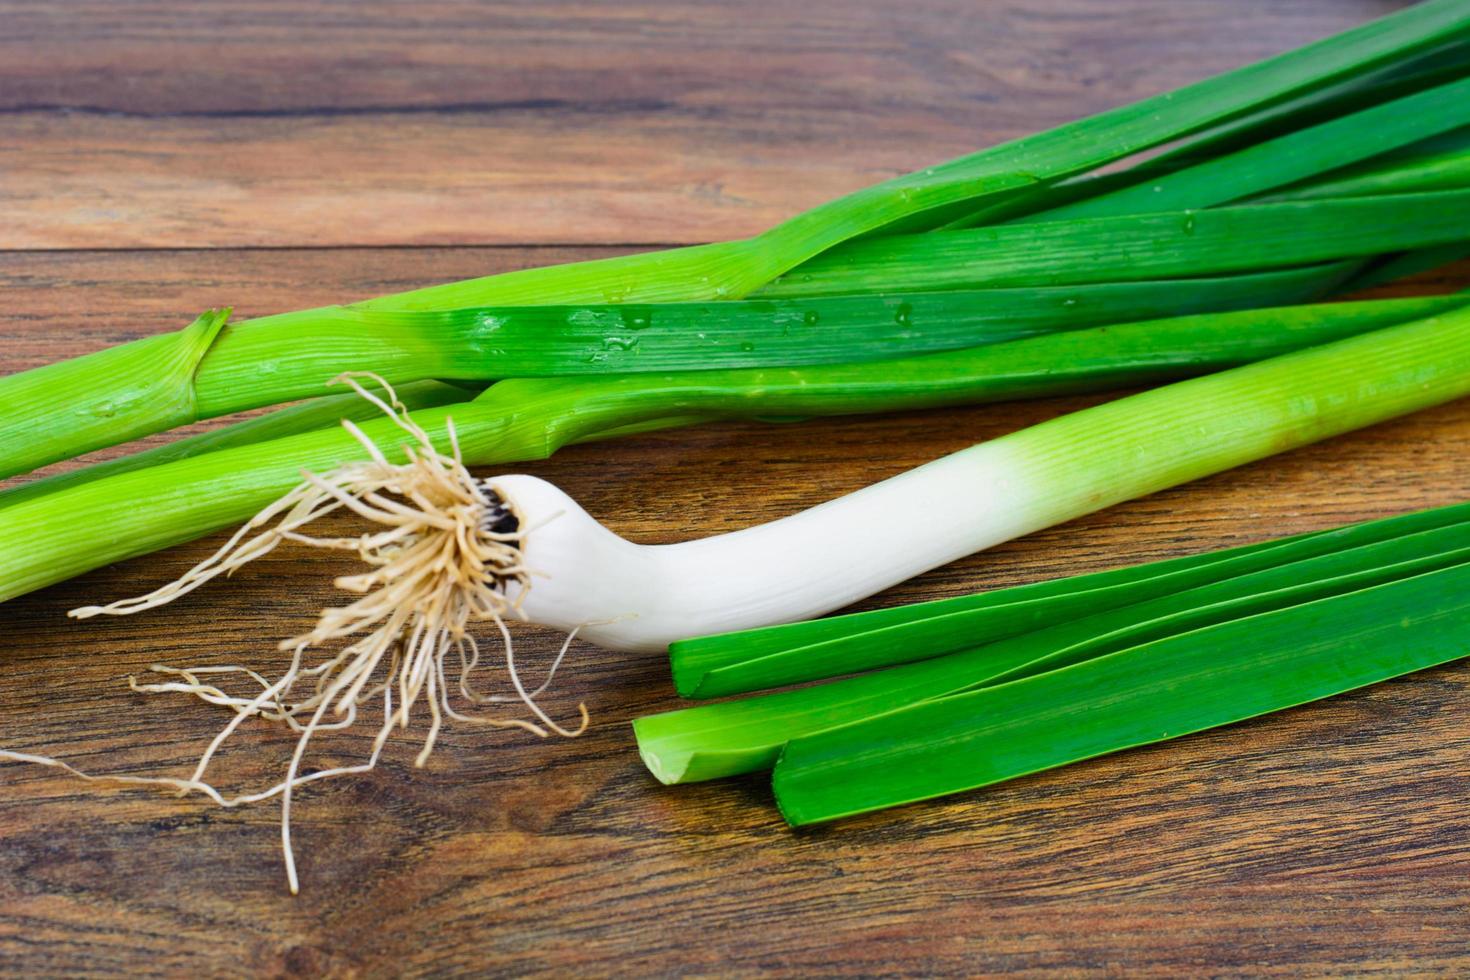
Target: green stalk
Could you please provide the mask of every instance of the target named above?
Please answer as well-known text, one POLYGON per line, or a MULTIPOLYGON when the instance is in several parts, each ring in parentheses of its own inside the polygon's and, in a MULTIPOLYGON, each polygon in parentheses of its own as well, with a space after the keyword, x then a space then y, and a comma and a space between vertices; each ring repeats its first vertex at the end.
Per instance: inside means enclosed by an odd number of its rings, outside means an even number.
MULTIPOLYGON (((362 421, 381 417, 381 411, 354 392, 322 396, 221 428, 176 440, 167 444, 0 490, 0 508, 22 501, 101 478, 142 469, 223 449, 255 444, 337 425, 342 420, 362 421)), ((404 384, 396 389, 400 400, 410 411, 470 401, 480 390, 432 381, 404 384)))
MULTIPOLYGON (((1050 334, 981 348, 869 363, 793 369, 752 369, 624 376, 601 379, 550 378, 503 381, 469 404, 420 412, 415 417, 442 442, 444 419, 451 414, 467 463, 485 465, 544 458, 560 447, 633 426, 664 425, 672 419, 753 418, 861 413, 1040 396, 1141 384, 1225 367, 1338 338, 1462 302, 1462 298, 1444 297, 1205 315, 1050 334)), ((0 601, 110 562, 154 551, 243 520, 299 482, 301 468, 323 470, 363 454, 346 432, 334 428, 221 451, 88 482, 0 509, 0 601)), ((395 453, 402 434, 384 419, 361 426, 387 453, 395 453)))
POLYGON ((1147 178, 1129 186, 1028 216, 1023 221, 1048 221, 1212 207, 1301 181, 1470 124, 1470 78, 1464 78, 1269 140, 1166 175, 1147 178))
POLYGON ((1210 127, 1178 145, 1122 171, 1104 175, 1090 174, 1033 188, 964 215, 946 226, 951 229, 1001 223, 1082 200, 1096 193, 1168 175, 1325 122, 1464 77, 1470 58, 1470 45, 1456 43, 1433 52, 1406 58, 1277 100, 1270 100, 1242 115, 1210 127))
POLYGON ((1461 564, 1144 643, 1055 671, 929 703, 865 723, 790 742, 776 767, 772 782, 783 816, 797 826, 977 787, 1139 745, 1161 741, 1302 704, 1464 657, 1470 647, 1470 564, 1461 564))
POLYGON ((638 718, 634 726, 645 762, 664 782, 691 782, 769 768, 791 743, 840 728, 860 725, 926 702, 1051 671, 1145 643, 1455 565, 1470 560, 1470 507, 1462 506, 1229 552, 1148 574, 1156 565, 1139 566, 1136 579, 1116 575, 1109 587, 1091 588, 1079 581, 1075 593, 1055 583, 1053 595, 1029 602, 1020 594, 1021 609, 991 608, 1012 618, 1005 633, 995 635, 978 608, 911 624, 906 640, 958 652, 799 690, 638 718), (967 625, 977 627, 969 644, 957 636, 967 625))
POLYGON ((1285 304, 1318 297, 1342 280, 1349 270, 1320 267, 1253 276, 1094 285, 1085 288, 964 291, 688 304, 498 307, 422 313, 337 307, 313 312, 306 323, 295 313, 222 326, 211 317, 177 335, 149 338, 0 380, 0 478, 187 423, 316 395, 335 376, 346 371, 373 371, 395 385, 430 378, 486 382, 502 378, 799 365, 861 361, 1005 341, 1050 331, 1196 312, 1285 304))
POLYGON ((1357 166, 1343 168, 1253 199, 1256 203, 1272 203, 1285 200, 1302 201, 1461 189, 1470 184, 1470 128, 1461 128, 1441 138, 1417 144, 1404 152, 1385 155, 1357 166))
POLYGON ((1224 274, 1446 244, 1470 238, 1470 190, 1240 207, 1017 224, 877 239, 853 243, 809 263, 758 292, 761 297, 786 297, 887 288, 899 290, 1078 284, 1092 282, 1224 274))
POLYGON ((194 422, 198 416, 196 394, 192 381, 198 365, 225 326, 230 310, 209 310, 180 332, 151 337, 92 355, 92 362, 103 361, 107 369, 97 378, 87 369, 84 358, 60 362, 0 379, 0 419, 5 420, 0 441, 0 478, 94 449, 126 442, 155 432, 194 422), (78 386, 88 381, 101 382, 94 391, 78 386))

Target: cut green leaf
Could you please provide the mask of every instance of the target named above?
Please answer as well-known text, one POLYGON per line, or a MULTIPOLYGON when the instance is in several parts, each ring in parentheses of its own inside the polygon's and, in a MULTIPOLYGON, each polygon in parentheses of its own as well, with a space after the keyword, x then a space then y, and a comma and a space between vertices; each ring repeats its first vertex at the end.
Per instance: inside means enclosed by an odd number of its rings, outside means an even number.
POLYGON ((1284 135, 1190 167, 1030 216, 1024 221, 1050 221, 1212 207, 1301 181, 1470 124, 1470 77, 1462 79, 1284 135))
POLYGON ((1464 657, 1470 650, 1470 565, 1461 564, 1164 638, 1029 678, 931 702, 867 722, 791 741, 778 763, 772 780, 779 806, 788 821, 799 826, 979 787, 1134 746, 1166 740, 1313 701, 1464 657))
POLYGON ((671 646, 670 659, 676 688, 683 697, 712 698, 790 685, 941 656, 1030 633, 1084 617, 1170 595, 1214 581, 1419 533, 1470 519, 1470 504, 1237 548, 977 594, 684 641, 671 646))
POLYGON ((1461 242, 1470 236, 1470 191, 1443 192, 1262 205, 1016 224, 868 240, 847 245, 805 265, 760 291, 759 296, 788 297, 840 292, 864 292, 878 288, 935 290, 985 287, 1055 285, 1182 276, 1218 275, 1461 242))

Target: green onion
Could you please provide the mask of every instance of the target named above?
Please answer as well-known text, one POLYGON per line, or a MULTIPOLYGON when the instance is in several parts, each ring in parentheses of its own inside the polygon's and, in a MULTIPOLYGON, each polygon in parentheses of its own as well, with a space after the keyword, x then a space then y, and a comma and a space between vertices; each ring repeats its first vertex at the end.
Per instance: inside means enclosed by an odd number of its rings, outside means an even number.
MULTIPOLYGON (((1459 125, 1459 79, 1430 90, 1463 63, 1470 21, 1462 0, 1432 0, 1370 25, 1220 77, 868 188, 801 214, 751 239, 498 276, 225 327, 226 313, 212 310, 183 332, 12 379, 0 386, 0 409, 20 420, 0 450, 0 474, 200 418, 315 393, 328 365, 388 417, 315 430, 316 407, 0 498, 0 599, 237 520, 277 493, 225 546, 177 580, 139 598, 73 610, 73 616, 124 615, 166 603, 291 541, 357 553, 374 570, 338 583, 360 596, 283 646, 293 658, 278 680, 236 667, 265 688, 252 698, 231 697, 187 669, 149 690, 182 690, 235 711, 188 779, 125 779, 220 795, 204 778, 212 756, 243 719, 270 711, 302 733, 283 782, 246 800, 280 794, 289 883, 297 889, 288 825, 293 788, 350 766, 300 776, 301 758, 329 708, 348 725, 368 699, 384 698, 375 750, 426 699, 431 720, 421 763, 447 717, 574 735, 541 710, 518 676, 504 619, 513 613, 623 650, 657 649, 682 636, 815 615, 979 548, 1097 508, 1470 392, 1470 311, 1460 298, 1207 315, 1022 336, 1088 324, 1081 294, 1127 295, 1119 284, 1176 279, 1159 287, 1178 296, 1226 273, 1284 272, 1270 279, 1340 283, 1465 242, 1470 191, 1206 207, 1300 183, 1459 125), (783 521, 703 541, 644 548, 615 537, 551 485, 522 475, 481 481, 465 464, 539 457, 564 444, 719 418, 863 411, 1140 384, 1262 358, 1269 360, 1124 399, 986 443, 783 521), (468 625, 493 619, 505 635, 504 668, 533 721, 463 717, 449 703, 445 656, 458 649, 467 674, 480 657, 468 625), (433 404, 414 419, 382 378, 382 402, 356 380, 369 369, 407 379, 517 377, 466 403, 433 404), (1122 180, 1077 177, 1191 135, 1196 155, 1131 171, 1163 188, 1145 206, 1122 180), (917 297, 968 286, 1052 287, 1062 306, 1031 320, 1001 295, 917 297), (301 529, 343 507, 388 527, 355 537, 316 537, 301 529), (935 230, 1065 205, 1073 215, 974 230, 935 230), (902 518, 905 548, 871 563, 871 532, 902 518), (1326 113, 1313 132, 1272 138, 1271 127, 1326 113), (351 636, 345 647, 310 665, 304 652, 351 636), (901 341, 909 358, 865 363, 901 341), (298 330, 313 337, 306 351, 284 346, 298 330), (649 303, 711 304, 672 311, 649 303), (1183 210, 1156 212, 1165 196, 1183 210)), ((884 710, 938 711, 962 698, 1108 666, 1151 644, 1416 581, 1470 558, 1453 525, 1427 531, 1439 551, 1395 538, 1193 586, 1196 605, 1177 609, 1180 591, 1092 615, 1094 631, 1058 648, 968 651, 888 669, 910 687, 884 710)), ((768 763, 776 735, 794 753, 777 778, 784 805, 802 821, 950 789, 975 775, 959 765, 839 791, 843 766, 873 777, 888 756, 943 753, 930 728, 855 713, 841 692, 825 715, 731 741, 688 751, 676 774, 661 750, 643 745, 651 766, 672 779, 768 763), (844 721, 881 725, 882 752, 837 745, 844 721)), ((1178 683, 1198 681, 1200 661, 1176 656, 1178 683)), ((1193 566, 1197 575, 1242 567, 1240 557, 1193 566)), ((855 681, 798 694, 820 698, 855 681)), ((1289 547, 1336 542, 1322 534, 1289 547)))
POLYGON ((430 378, 486 382, 505 377, 578 375, 853 362, 999 342, 1056 330, 1207 311, 1294 303, 1325 294, 1354 271, 1345 264, 1224 278, 1102 284, 1061 289, 1037 288, 713 303, 475 308, 441 312, 374 311, 340 307, 224 325, 215 311, 180 333, 148 338, 0 380, 0 478, 183 424, 318 394, 329 380, 344 372, 371 371, 394 385, 430 378))
POLYGON ((658 650, 681 638, 810 617, 842 606, 914 575, 997 543, 1101 508, 1470 392, 1470 306, 1367 333, 1100 405, 955 454, 797 515, 714 538, 654 547, 631 545, 601 526, 558 488, 529 476, 497 477, 484 483, 526 531, 515 546, 537 556, 535 589, 511 582, 505 597, 529 621, 569 630, 613 650, 658 650), (871 528, 892 528, 901 519, 903 546, 872 562, 871 528))
POLYGON ((1470 565, 1459 564, 1150 641, 1060 669, 928 703, 853 726, 795 740, 787 745, 771 780, 785 819, 798 826, 981 786, 1138 745, 1157 742, 1313 701, 1463 657, 1470 651, 1470 565))
MULTIPOLYGON (((1463 296, 1350 303, 1194 316, 1052 334, 979 348, 879 362, 794 369, 750 369, 622 376, 598 379, 555 378, 511 380, 494 385, 473 402, 418 412, 415 417, 430 431, 442 434, 445 419, 452 416, 466 461, 476 466, 544 458, 560 447, 637 426, 659 426, 671 419, 752 418, 862 413, 1043 396, 1141 384, 1231 366, 1456 307, 1463 296)), ((350 434, 334 427, 115 474, 45 494, 24 494, 14 502, 0 494, 0 601, 107 563, 185 541, 246 518, 299 481, 300 469, 328 468, 360 451, 350 434), (73 520, 75 512, 92 515, 84 527, 73 520)), ((388 454, 397 451, 398 430, 385 420, 361 426, 388 454)))

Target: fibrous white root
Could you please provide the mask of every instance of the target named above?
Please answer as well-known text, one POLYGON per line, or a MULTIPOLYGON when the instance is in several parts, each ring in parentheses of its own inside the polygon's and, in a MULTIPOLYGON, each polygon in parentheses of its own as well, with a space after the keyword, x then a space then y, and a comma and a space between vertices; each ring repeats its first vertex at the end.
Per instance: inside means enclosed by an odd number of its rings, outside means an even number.
POLYGON ((203 794, 226 808, 279 796, 282 801, 282 842, 291 893, 299 888, 290 831, 292 790, 310 781, 373 769, 393 727, 408 728, 411 710, 422 701, 431 719, 416 765, 427 762, 445 720, 525 730, 540 737, 581 735, 590 720, 583 704, 579 726, 569 729, 555 722, 537 703, 565 656, 575 632, 571 633, 541 684, 529 691, 519 675, 507 618, 516 616, 532 580, 521 559, 524 525, 505 532, 506 507, 464 465, 452 421, 446 420, 449 453, 440 452, 383 379, 367 374, 337 378, 380 408, 411 440, 402 447, 405 463, 393 463, 351 420, 341 422, 366 452, 367 460, 345 463, 322 475, 303 471, 303 483, 253 517, 217 551, 176 580, 144 596, 71 611, 73 618, 131 614, 161 606, 264 556, 285 542, 356 553, 372 570, 335 580, 337 587, 363 596, 346 606, 324 609, 312 630, 279 644, 291 657, 286 671, 274 682, 258 670, 241 665, 177 668, 155 665, 151 670, 170 679, 147 683, 129 680, 134 691, 187 693, 232 710, 234 716, 206 748, 188 778, 87 775, 58 760, 28 753, 0 752, 1 758, 56 767, 90 781, 159 786, 203 794), (212 758, 246 719, 258 718, 284 723, 300 734, 284 780, 260 792, 227 797, 204 779, 212 758), (305 751, 314 732, 351 727, 361 705, 381 698, 383 714, 368 761, 299 775, 305 751), (504 651, 504 667, 514 695, 484 695, 471 689, 471 676, 481 663, 480 644, 469 630, 478 623, 492 623, 504 651), (520 701, 533 719, 464 713, 453 706, 445 662, 452 652, 458 660, 457 692, 472 705, 520 701), (303 530, 314 521, 344 510, 383 528, 357 537, 318 537, 303 530), (243 677, 259 691, 250 696, 227 693, 214 679, 229 675, 243 677), (355 637, 317 663, 306 665, 308 652, 355 637), (381 398, 362 385, 359 377, 369 378, 384 390, 381 398), (505 597, 510 583, 517 585, 515 603, 505 597))

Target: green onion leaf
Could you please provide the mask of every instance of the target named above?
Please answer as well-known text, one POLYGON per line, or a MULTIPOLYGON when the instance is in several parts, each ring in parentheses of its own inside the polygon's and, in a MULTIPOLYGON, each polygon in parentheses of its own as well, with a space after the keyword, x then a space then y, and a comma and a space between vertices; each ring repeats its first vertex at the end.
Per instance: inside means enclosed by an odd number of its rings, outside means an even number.
POLYGON ((1470 190, 1236 207, 1016 224, 868 240, 848 245, 807 264, 760 291, 761 296, 783 297, 890 289, 935 289, 1064 284, 1185 276, 1217 275, 1446 244, 1470 239, 1470 190))
POLYGON ((406 292, 358 304, 366 308, 423 310, 537 303, 642 302, 739 298, 809 259, 847 241, 929 213, 926 221, 943 224, 945 211, 961 213, 1024 188, 1078 174, 1373 69, 1407 61, 1470 36, 1470 14, 1462 0, 1429 0, 1347 32, 1185 87, 870 187, 805 212, 751 239, 511 273, 406 292))
POLYGON ((149 338, 0 380, 0 478, 170 427, 315 395, 337 374, 368 370, 395 384, 434 378, 484 382, 505 378, 856 362, 1012 340, 1050 331, 1206 311, 1278 305, 1320 297, 1358 270, 1344 263, 1253 275, 1084 286, 680 304, 482 308, 437 312, 382 311, 340 307, 262 318, 224 327, 201 350, 192 327, 186 333, 149 338), (153 372, 162 344, 190 351, 179 370, 153 372), (94 422, 72 425, 77 416, 94 422))
POLYGON ((1470 78, 1465 78, 1307 128, 1171 173, 1030 216, 1025 221, 1048 221, 1212 207, 1301 181, 1470 124, 1470 78))
POLYGON ((799 826, 986 785, 1135 746, 1166 740, 1316 700, 1464 657, 1470 650, 1470 563, 1458 565, 1158 639, 1058 670, 932 702, 861 724, 792 741, 772 775, 777 801, 787 820, 799 826))
POLYGON ((1461 189, 1470 186, 1470 127, 1456 130, 1442 138, 1426 141, 1407 148, 1404 152, 1388 154, 1357 166, 1342 168, 1296 184, 1277 193, 1252 198, 1257 202, 1296 201, 1461 189))
POLYGON ((1470 520, 1470 503, 1253 545, 976 594, 683 641, 669 648, 675 688, 685 698, 713 698, 790 685, 935 657, 991 643, 1203 585, 1220 578, 1273 567, 1470 520))

